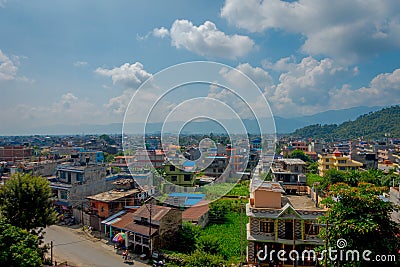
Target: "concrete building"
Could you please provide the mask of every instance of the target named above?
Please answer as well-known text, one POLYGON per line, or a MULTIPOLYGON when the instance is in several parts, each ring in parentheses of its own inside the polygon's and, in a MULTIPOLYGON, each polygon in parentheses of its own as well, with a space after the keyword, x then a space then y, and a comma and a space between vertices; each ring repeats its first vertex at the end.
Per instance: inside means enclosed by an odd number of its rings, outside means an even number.
POLYGON ((33 150, 31 147, 21 146, 3 146, 5 147, 0 147, 0 161, 13 162, 15 162, 25 160, 30 160, 33 155, 33 150))
POLYGON ((337 149, 331 154, 321 154, 317 156, 319 157, 318 164, 318 171, 320 176, 323 176, 328 170, 333 169, 343 171, 356 170, 360 169, 363 165, 362 163, 354 160, 352 160, 350 156, 345 156, 337 149))
MULTIPOLYGON (((399 186, 395 187, 390 187, 390 202, 398 206, 400 206, 400 201, 399 186)), ((395 210, 392 214, 392 220, 398 223, 400 223, 400 212, 397 210, 395 210)))
POLYGON ((199 226, 203 228, 208 224, 209 220, 209 206, 207 202, 206 201, 202 201, 197 204, 184 210, 182 214, 182 221, 189 222, 199 226))
POLYGON ((57 167, 57 174, 55 179, 49 183, 52 189, 56 207, 57 206, 61 206, 65 209, 72 209, 74 215, 78 222, 84 221, 82 208, 87 210, 89 202, 86 197, 103 192, 112 188, 111 184, 106 184, 106 168, 104 164, 83 166, 71 164, 62 164, 57 167))
MULTIPOLYGON (((246 207, 246 214, 249 218, 249 222, 247 225, 247 238, 248 242, 247 251, 247 261, 252 264, 261 264, 261 266, 272 266, 268 264, 276 264, 280 266, 293 265, 294 263, 289 259, 284 262, 278 260, 277 253, 280 250, 285 250, 288 256, 291 250, 295 250, 301 255, 306 250, 311 250, 315 247, 323 244, 323 242, 318 236, 320 229, 316 220, 325 214, 326 209, 318 207, 307 195, 284 195, 284 191, 280 184, 275 182, 254 181, 251 186, 250 200, 246 207), (260 250, 275 251, 275 254, 271 254, 264 258, 259 258, 257 254, 264 256, 266 254, 259 254, 260 250)), ((303 260, 300 258, 296 266, 315 266, 315 262, 312 258, 303 260)))
POLYGON ((273 181, 282 183, 284 186, 289 185, 306 185, 306 179, 305 175, 306 171, 306 163, 300 159, 276 159, 270 169, 273 181))
POLYGON ((101 193, 86 197, 89 201, 89 211, 90 219, 87 224, 91 226, 95 229, 100 230, 100 223, 101 221, 122 210, 127 206, 141 206, 142 195, 140 190, 134 187, 134 182, 131 178, 118 181, 114 182, 115 188, 101 193))
POLYGON ((129 248, 137 253, 142 253, 149 254, 149 251, 155 251, 173 245, 176 239, 176 236, 182 224, 182 212, 178 209, 150 204, 147 204, 142 206, 134 212, 127 212, 124 214, 103 222, 106 226, 106 233, 110 233, 110 240, 115 233, 123 231, 128 236, 126 241, 129 248))
POLYGON ((165 163, 163 164, 164 172, 164 177, 167 181, 179 186, 188 187, 193 187, 195 183, 195 173, 187 171, 185 171, 183 166, 182 165, 178 166, 176 166, 171 163, 165 163))

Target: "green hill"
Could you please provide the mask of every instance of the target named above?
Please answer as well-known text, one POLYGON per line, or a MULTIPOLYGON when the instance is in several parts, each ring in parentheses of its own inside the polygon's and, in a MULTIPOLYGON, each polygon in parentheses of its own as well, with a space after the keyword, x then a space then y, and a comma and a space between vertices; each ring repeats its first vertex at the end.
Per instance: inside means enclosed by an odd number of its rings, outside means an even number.
POLYGON ((390 137, 400 137, 400 106, 399 105, 362 115, 353 121, 345 122, 339 125, 333 124, 325 125, 317 124, 304 127, 297 130, 291 135, 305 138, 334 139, 352 139, 362 137, 372 139, 380 139, 385 137, 385 133, 390 133, 390 137))

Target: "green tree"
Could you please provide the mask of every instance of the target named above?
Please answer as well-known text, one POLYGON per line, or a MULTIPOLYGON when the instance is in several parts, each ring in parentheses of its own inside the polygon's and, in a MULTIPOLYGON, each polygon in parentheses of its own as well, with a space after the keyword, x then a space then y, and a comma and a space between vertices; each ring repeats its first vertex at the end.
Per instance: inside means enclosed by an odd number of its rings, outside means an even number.
POLYGON ((295 158, 303 160, 305 162, 310 162, 311 160, 309 156, 305 154, 302 150, 293 150, 290 154, 290 158, 295 158))
POLYGON ((201 231, 200 227, 189 222, 183 222, 182 227, 182 228, 179 232, 178 237, 178 241, 175 248, 180 252, 187 253, 193 252, 195 248, 196 241, 199 236, 201 231))
POLYGON ((345 182, 345 172, 334 169, 331 169, 326 172, 325 173, 323 177, 323 181, 321 185, 322 189, 327 190, 329 186, 334 184, 339 183, 345 182))
POLYGON ((220 254, 221 250, 221 241, 219 237, 217 236, 201 236, 197 241, 196 246, 198 249, 199 250, 213 255, 220 254))
POLYGON ((205 267, 203 266, 212 267, 217 267, 224 266, 225 262, 222 256, 203 252, 204 251, 196 250, 194 253, 187 257, 186 257, 184 266, 199 267, 205 267))
POLYGON ((12 225, 8 223, 2 218, 0 221, 0 266, 8 266, 31 267, 42 266, 43 250, 39 246, 39 242, 38 237, 28 232, 28 231, 12 225))
POLYGON ((310 161, 306 163, 306 168, 308 173, 317 174, 318 174, 318 162, 317 162, 310 161))
POLYGON ((115 155, 107 153, 108 152, 104 152, 104 156, 105 160, 106 163, 110 163, 114 161, 115 159, 115 155))
POLYGON ((44 228, 54 223, 55 222, 56 214, 52 206, 51 193, 51 189, 48 182, 45 178, 28 174, 17 173, 10 178, 0 190, 0 211, 10 224, 39 235, 44 228))
MULTIPOLYGON (((338 183, 330 187, 329 197, 323 201, 330 207, 326 214, 321 220, 329 223, 328 234, 329 246, 333 249, 338 249, 336 242, 340 239, 345 239, 347 243, 346 250, 357 250, 361 253, 366 250, 373 251, 369 258, 373 259, 377 255, 397 255, 400 248, 400 230, 399 225, 391 220, 391 213, 395 208, 392 203, 383 201, 379 196, 388 189, 384 187, 378 187, 369 183, 360 183, 356 188, 343 183, 338 183)), ((380 265, 377 262, 357 261, 341 261, 339 266, 388 266, 387 263, 380 265)), ((326 239, 326 231, 321 231, 321 238, 326 239)))
POLYGON ((230 205, 230 204, 223 200, 218 200, 210 204, 209 209, 209 219, 210 223, 223 223, 226 221, 226 217, 229 211, 230 205))

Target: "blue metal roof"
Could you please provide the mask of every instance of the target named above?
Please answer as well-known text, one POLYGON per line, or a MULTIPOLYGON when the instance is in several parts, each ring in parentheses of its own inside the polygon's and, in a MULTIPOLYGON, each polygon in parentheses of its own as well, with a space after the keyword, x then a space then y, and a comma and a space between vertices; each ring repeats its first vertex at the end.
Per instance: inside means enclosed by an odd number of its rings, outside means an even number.
POLYGON ((102 221, 101 220, 101 224, 106 224, 120 216, 126 213, 127 211, 125 210, 123 210, 119 212, 113 215, 112 215, 106 219, 102 221))

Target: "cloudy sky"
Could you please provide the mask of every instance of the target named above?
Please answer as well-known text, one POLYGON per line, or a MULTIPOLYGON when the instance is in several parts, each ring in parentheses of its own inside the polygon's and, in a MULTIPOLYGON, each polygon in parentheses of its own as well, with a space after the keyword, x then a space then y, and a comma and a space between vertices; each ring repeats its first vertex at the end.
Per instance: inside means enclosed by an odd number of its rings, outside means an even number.
MULTIPOLYGON (((104 124, 122 121, 127 106, 132 96, 143 82, 158 72, 175 64, 197 60, 209 60, 235 67, 254 80, 269 103, 274 114, 285 117, 313 114, 321 111, 359 106, 370 106, 400 104, 400 2, 396 0, 334 0, 264 1, 254 0, 198 1, 151 1, 108 1, 94 0, 44 1, 0 0, 0 90, 1 96, 0 131, 6 129, 18 129, 59 124, 104 124)), ((222 70, 221 74, 233 84, 240 84, 240 79, 222 70)), ((211 85, 208 96, 212 97, 219 93, 211 85)), ((187 90, 198 90, 194 87, 187 90)))

